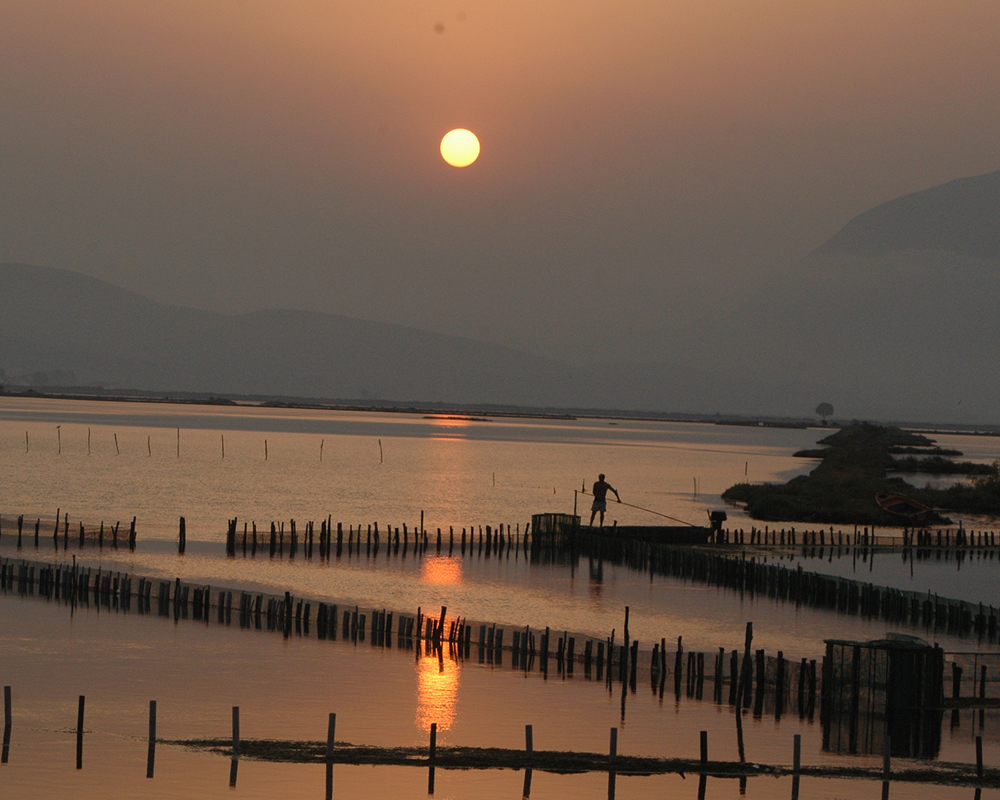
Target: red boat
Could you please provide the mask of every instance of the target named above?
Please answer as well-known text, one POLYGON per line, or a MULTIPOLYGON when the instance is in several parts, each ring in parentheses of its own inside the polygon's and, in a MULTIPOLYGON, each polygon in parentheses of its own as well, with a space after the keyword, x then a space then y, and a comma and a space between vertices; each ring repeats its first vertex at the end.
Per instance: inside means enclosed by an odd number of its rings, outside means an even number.
POLYGON ((878 506, 889 513, 902 518, 913 524, 920 525, 927 524, 933 515, 933 510, 929 507, 904 495, 893 493, 875 493, 875 500, 878 506))

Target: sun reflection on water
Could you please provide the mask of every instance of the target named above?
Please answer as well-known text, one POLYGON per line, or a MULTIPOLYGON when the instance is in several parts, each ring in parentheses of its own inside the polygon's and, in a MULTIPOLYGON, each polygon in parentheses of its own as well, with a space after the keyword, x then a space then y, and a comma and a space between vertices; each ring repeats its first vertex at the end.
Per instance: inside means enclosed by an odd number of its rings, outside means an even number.
POLYGON ((426 558, 421 565, 420 576, 421 582, 437 585, 461 585, 464 580, 462 562, 456 558, 448 557, 426 558))
POLYGON ((416 661, 417 681, 417 698, 416 723, 420 730, 429 733, 432 723, 437 723, 438 732, 450 730, 455 720, 460 672, 460 666, 457 662, 443 659, 437 654, 424 654, 416 661))

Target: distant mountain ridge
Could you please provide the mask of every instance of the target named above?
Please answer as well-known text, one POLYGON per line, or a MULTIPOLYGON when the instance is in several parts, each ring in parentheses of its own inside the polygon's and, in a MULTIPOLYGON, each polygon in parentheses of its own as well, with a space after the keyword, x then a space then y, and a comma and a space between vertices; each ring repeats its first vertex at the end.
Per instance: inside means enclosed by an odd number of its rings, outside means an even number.
POLYGON ((772 413, 807 413, 821 401, 833 403, 836 415, 859 419, 1000 424, 1000 373, 995 364, 1000 345, 1000 171, 985 175, 957 180, 884 203, 851 219, 821 247, 778 273, 738 308, 679 330, 663 329, 650 337, 649 358, 674 361, 724 378, 774 390, 747 397, 748 407, 764 400, 772 413))
POLYGON ((89 386, 157 391, 358 400, 383 400, 543 407, 690 411, 718 400, 720 410, 734 406, 727 392, 733 384, 694 369, 655 364, 608 364, 572 366, 494 344, 401 326, 320 313, 267 310, 231 316, 162 304, 73 271, 20 264, 0 264, 0 383, 36 386, 89 386))
POLYGON ((983 175, 958 179, 942 185, 909 194, 881 204, 857 216, 814 252, 818 254, 881 256, 895 251, 912 250, 936 250, 950 252, 970 258, 1000 260, 1000 170, 983 175))
POLYGON ((68 270, 5 263, 0 266, 0 294, 5 300, 0 321, 0 369, 8 382, 16 380, 41 385, 56 383, 161 390, 338 397, 479 401, 499 395, 506 402, 525 402, 532 397, 547 400, 544 389, 549 374, 566 378, 564 366, 498 345, 436 334, 400 326, 309 312, 260 311, 232 316, 161 304, 98 280, 68 270))
POLYGON ((712 414, 808 417, 819 402, 833 403, 836 418, 898 421, 1000 424, 1000 371, 995 366, 1000 340, 1000 170, 907 195, 857 215, 823 245, 769 282, 737 309, 685 327, 655 329, 631 348, 640 356, 632 361, 569 365, 496 344, 330 314, 264 310, 232 316, 160 304, 90 277, 59 269, 0 263, 0 382, 34 385, 99 385, 109 388, 334 399, 411 401, 712 414))

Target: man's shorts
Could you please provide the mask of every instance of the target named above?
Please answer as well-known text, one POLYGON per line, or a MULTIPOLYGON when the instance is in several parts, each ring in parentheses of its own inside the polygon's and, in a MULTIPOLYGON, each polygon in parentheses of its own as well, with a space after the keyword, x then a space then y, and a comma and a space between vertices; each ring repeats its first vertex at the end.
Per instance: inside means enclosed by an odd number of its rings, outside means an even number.
POLYGON ((607 508, 607 504, 606 500, 594 500, 592 507, 592 511, 606 512, 607 508))

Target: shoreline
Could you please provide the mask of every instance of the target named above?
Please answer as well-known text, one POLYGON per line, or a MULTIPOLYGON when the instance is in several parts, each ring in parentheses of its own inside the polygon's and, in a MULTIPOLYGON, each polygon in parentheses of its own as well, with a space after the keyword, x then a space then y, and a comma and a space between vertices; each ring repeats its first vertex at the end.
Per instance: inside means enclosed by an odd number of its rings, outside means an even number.
MULTIPOLYGON (((786 417, 766 415, 743 415, 706 412, 667 412, 585 408, 545 408, 454 403, 439 401, 412 401, 309 398, 292 395, 246 395, 210 392, 158 392, 143 390, 105 390, 100 387, 54 387, 46 390, 20 385, 0 386, 0 397, 101 402, 120 402, 179 405, 281 408, 369 413, 396 413, 426 415, 453 415, 473 421, 488 421, 479 418, 486 416, 515 419, 570 420, 586 419, 639 422, 666 422, 746 427, 836 430, 848 422, 833 421, 821 425, 812 417, 786 417)), ((897 426, 916 433, 1000 437, 1000 426, 987 424, 973 425, 941 422, 884 420, 878 424, 897 426)))

